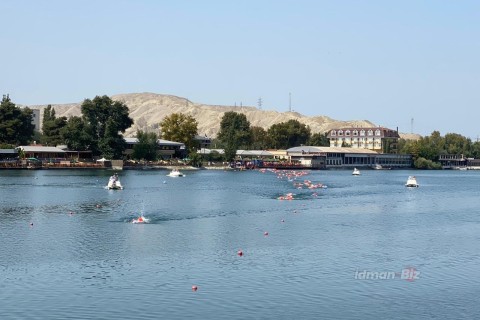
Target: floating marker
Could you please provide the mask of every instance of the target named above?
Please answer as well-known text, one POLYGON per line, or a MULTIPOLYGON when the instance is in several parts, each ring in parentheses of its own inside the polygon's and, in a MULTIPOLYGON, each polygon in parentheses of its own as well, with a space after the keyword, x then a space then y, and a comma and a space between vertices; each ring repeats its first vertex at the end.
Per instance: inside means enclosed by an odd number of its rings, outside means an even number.
POLYGON ((286 221, 284 220, 283 218, 281 221, 282 223, 286 221))
POLYGON ((196 292, 198 289, 199 288, 195 285, 192 286, 192 291, 196 292))
POLYGON ((30 226, 33 226, 33 222, 32 223, 31 221, 30 226))
POLYGON ((242 250, 238 250, 237 255, 241 257, 242 255, 243 257, 243 251, 242 250))
POLYGON ((264 236, 268 236, 269 234, 266 230, 264 233, 264 236))

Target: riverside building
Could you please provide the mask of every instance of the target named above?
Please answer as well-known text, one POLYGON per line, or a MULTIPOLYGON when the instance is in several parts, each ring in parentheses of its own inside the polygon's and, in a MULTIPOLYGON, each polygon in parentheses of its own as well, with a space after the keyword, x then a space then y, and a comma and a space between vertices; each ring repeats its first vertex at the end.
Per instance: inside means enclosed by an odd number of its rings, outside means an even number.
POLYGON ((334 129, 329 132, 327 136, 330 141, 330 147, 349 147, 355 149, 364 149, 387 153, 396 153, 399 136, 398 131, 382 127, 367 127, 365 128, 344 128, 334 129))

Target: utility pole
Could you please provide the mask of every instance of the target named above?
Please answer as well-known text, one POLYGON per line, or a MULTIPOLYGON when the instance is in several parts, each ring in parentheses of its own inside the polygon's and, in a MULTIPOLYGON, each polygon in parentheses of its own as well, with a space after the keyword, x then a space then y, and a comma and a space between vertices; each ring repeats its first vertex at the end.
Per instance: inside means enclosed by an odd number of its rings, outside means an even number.
POLYGON ((293 111, 292 110, 291 103, 291 93, 289 93, 289 112, 293 111))
POLYGON ((261 111, 262 108, 262 99, 263 98, 259 97, 258 102, 258 106, 261 111))

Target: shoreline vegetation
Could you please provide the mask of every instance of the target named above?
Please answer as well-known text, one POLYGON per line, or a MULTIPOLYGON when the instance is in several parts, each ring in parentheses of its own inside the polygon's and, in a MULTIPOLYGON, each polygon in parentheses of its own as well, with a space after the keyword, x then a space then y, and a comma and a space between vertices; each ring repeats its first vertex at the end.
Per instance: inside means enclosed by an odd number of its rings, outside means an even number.
MULTIPOLYGON (((193 116, 180 113, 172 113, 168 115, 150 131, 137 130, 135 141, 127 143, 124 133, 135 124, 126 103, 113 100, 106 95, 84 100, 81 106, 81 116, 57 117, 54 108, 49 104, 43 111, 42 127, 38 124, 37 132, 33 123, 33 111, 28 108, 21 108, 15 105, 7 94, 3 96, 0 106, 0 116, 2 123, 0 130, 0 149, 8 150, 1 156, 8 161, 0 161, 0 169, 106 168, 105 164, 97 164, 94 159, 101 158, 121 162, 125 169, 137 169, 137 163, 134 167, 130 161, 157 161, 170 158, 178 163, 183 159, 189 159, 188 162, 179 164, 181 168, 202 166, 207 161, 215 161, 223 164, 220 169, 242 170, 242 165, 229 165, 239 160, 237 150, 284 150, 301 146, 330 146, 328 132, 313 132, 309 126, 295 119, 273 124, 268 128, 252 126, 246 114, 233 111, 226 111, 221 118, 218 134, 214 139, 198 135, 198 121, 193 116), (55 156, 43 156, 31 152, 27 154, 21 146, 37 145, 39 140, 38 146, 63 146, 62 150, 90 156, 78 156, 76 160, 62 158, 60 163, 53 163, 48 159, 55 156), (214 145, 216 150, 222 149, 224 153, 212 152, 207 156, 198 152, 209 145, 214 145), (39 156, 48 161, 38 163, 25 161, 39 156), (15 159, 16 152, 18 161, 9 161, 15 159), (126 149, 133 144, 132 150, 126 149), (161 139, 167 142, 162 145, 161 139)), ((414 169, 440 169, 459 166, 466 170, 468 166, 480 166, 480 141, 474 141, 457 133, 448 133, 442 136, 438 130, 429 135, 415 140, 388 140, 380 153, 404 154, 412 157, 414 169)), ((293 169, 319 169, 304 165, 301 161, 294 162, 290 159, 289 163, 262 168, 293 169)), ((146 165, 140 169, 154 169, 153 165, 160 167, 155 169, 169 169, 165 163, 146 165)), ((341 147, 353 147, 344 142, 341 147)), ((112 163, 112 169, 122 168, 112 163)), ((348 165, 337 169, 350 169, 348 165)))

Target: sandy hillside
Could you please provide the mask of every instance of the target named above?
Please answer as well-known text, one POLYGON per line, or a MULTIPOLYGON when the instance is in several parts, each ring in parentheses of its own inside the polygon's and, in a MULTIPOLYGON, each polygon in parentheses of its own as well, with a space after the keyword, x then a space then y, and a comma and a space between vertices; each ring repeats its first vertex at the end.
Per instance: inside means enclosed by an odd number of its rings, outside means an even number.
MULTIPOLYGON (((112 99, 124 102, 130 108, 130 115, 134 120, 134 126, 127 130, 125 136, 129 137, 134 135, 138 128, 145 131, 158 129, 158 125, 161 120, 172 113, 183 113, 195 117, 198 122, 198 131, 200 135, 206 135, 210 137, 215 137, 218 132, 221 119, 224 113, 228 111, 233 111, 245 114, 250 122, 252 126, 259 126, 266 129, 273 124, 287 121, 291 119, 295 119, 309 126, 313 133, 320 132, 325 132, 333 128, 344 127, 363 127, 374 126, 374 124, 366 120, 338 121, 325 116, 308 117, 295 112, 283 112, 264 110, 260 110, 254 107, 249 107, 245 106, 241 107, 229 106, 207 105, 196 103, 180 97, 169 95, 149 93, 134 93, 130 94, 121 94, 112 96, 112 99)), ((80 115, 80 108, 81 102, 69 104, 53 105, 57 116, 68 116, 80 115)), ((29 107, 41 109, 46 106, 43 105, 29 107)))

